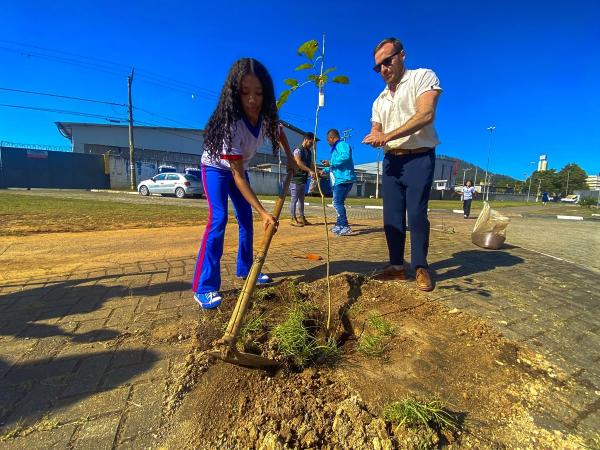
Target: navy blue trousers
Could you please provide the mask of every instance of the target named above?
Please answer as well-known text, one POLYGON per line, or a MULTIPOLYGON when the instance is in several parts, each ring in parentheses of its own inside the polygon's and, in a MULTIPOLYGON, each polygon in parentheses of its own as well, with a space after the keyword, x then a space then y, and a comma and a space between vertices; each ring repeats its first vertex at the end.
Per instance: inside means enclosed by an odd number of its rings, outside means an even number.
POLYGON ((382 176, 384 228, 388 247, 390 264, 395 265, 403 265, 407 226, 406 219, 407 215, 410 230, 411 250, 411 264, 412 268, 428 267, 427 260, 429 241, 430 225, 427 214, 428 202, 434 173, 435 161, 435 149, 428 152, 410 155, 401 155, 386 154, 383 161, 382 176))

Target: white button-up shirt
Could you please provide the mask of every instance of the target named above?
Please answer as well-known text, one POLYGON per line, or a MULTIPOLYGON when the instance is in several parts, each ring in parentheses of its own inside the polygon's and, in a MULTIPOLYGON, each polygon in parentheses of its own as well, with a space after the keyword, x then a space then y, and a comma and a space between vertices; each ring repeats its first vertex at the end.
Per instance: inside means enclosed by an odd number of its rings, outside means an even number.
MULTIPOLYGON (((387 86, 374 101, 372 111, 372 122, 381 124, 384 133, 394 130, 405 124, 416 112, 416 100, 423 93, 430 90, 442 91, 438 79, 433 71, 428 69, 418 69, 414 70, 406 70, 396 89, 394 97, 387 86)), ((388 142, 383 150, 396 149, 415 149, 425 147, 434 148, 440 143, 433 124, 429 124, 411 135, 388 142)))

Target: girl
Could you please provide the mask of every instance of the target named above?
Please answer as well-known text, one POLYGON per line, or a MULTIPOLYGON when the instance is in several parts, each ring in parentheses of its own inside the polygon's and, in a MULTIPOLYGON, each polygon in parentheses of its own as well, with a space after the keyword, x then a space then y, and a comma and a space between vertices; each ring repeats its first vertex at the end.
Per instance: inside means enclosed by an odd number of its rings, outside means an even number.
MULTIPOLYGON (((222 298, 219 292, 221 283, 220 260, 223 253, 224 238, 228 208, 228 196, 232 201, 239 226, 239 238, 237 262, 237 276, 244 278, 248 275, 253 259, 253 235, 252 206, 259 214, 266 230, 269 224, 277 224, 276 219, 266 211, 249 185, 247 170, 250 162, 265 138, 270 139, 274 154, 280 144, 287 155, 288 170, 295 173, 296 165, 286 137, 279 123, 274 90, 272 79, 264 66, 253 58, 241 58, 233 64, 222 89, 217 107, 207 123, 204 138, 204 152, 202 156, 202 179, 209 210, 209 216, 200 248, 193 281, 194 299, 202 308, 211 309, 219 306, 222 298)), ((261 273, 257 283, 268 283, 272 281, 270 277, 261 273)))
POLYGON ((474 196, 476 192, 475 187, 472 186, 471 180, 467 180, 463 188, 463 208, 464 218, 466 219, 470 216, 471 203, 474 196))

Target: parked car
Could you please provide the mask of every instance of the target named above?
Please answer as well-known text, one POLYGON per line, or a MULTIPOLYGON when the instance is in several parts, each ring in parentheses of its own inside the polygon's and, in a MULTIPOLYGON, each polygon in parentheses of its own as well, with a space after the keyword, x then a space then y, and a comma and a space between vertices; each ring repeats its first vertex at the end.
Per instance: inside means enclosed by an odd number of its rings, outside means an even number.
POLYGON ((561 202, 574 203, 578 203, 581 196, 573 194, 572 195, 568 195, 560 200, 561 202))
POLYGON ((138 186, 138 191, 140 195, 147 196, 151 194, 174 195, 178 198, 183 198, 187 196, 202 196, 202 184, 200 179, 192 175, 176 173, 161 173, 147 180, 140 182, 138 186))

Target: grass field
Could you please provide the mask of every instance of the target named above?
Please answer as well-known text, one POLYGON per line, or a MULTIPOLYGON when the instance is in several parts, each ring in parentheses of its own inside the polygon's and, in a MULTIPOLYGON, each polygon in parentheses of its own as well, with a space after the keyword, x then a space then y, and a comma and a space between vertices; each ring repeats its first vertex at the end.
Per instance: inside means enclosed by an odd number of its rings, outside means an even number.
MULTIPOLYGON (((456 200, 431 200, 429 203, 429 209, 441 209, 445 210, 462 209, 462 202, 458 199, 456 200)), ((383 205, 383 199, 359 198, 349 198, 345 201, 347 205, 366 206, 364 205, 379 206, 383 205)), ((516 201, 506 201, 502 202, 493 202, 493 207, 497 208, 519 206, 525 206, 527 203, 516 201)), ((320 197, 314 197, 306 197, 305 202, 316 205, 320 204, 320 197)), ((482 201, 475 200, 472 204, 472 209, 480 209, 483 205, 482 201)), ((258 199, 274 201, 278 198, 275 196, 267 196, 261 195, 258 199)), ((326 198, 326 204, 332 204, 332 198, 326 198)))
POLYGON ((95 231, 140 228, 193 225, 206 222, 207 209, 164 205, 138 204, 95 200, 73 199, 44 196, 20 195, 1 192, 0 197, 0 236, 20 236, 37 233, 95 231))

